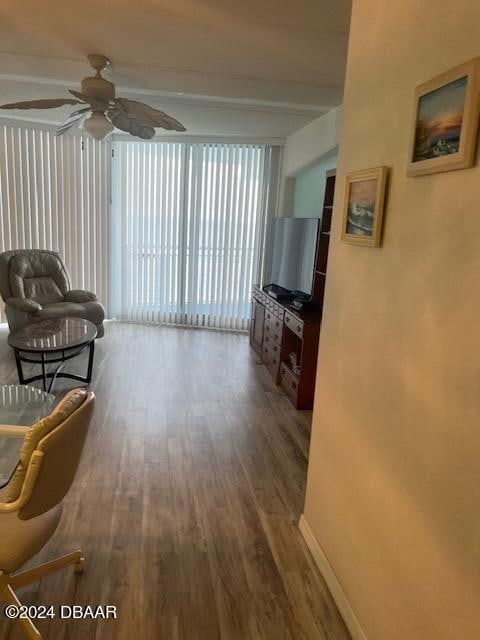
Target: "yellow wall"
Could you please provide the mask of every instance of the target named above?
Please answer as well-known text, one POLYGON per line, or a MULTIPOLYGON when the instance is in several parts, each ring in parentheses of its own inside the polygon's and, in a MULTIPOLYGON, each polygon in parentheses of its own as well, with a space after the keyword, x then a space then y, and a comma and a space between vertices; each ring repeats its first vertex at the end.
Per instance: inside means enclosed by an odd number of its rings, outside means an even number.
POLYGON ((414 86, 480 54, 480 3, 473 0, 401 0, 354 0, 324 322, 322 327, 305 518, 326 555, 362 627, 368 640, 474 640, 480 637, 480 166, 460 171, 407 179, 406 168, 414 86), (345 172, 386 164, 392 168, 382 249, 351 246, 340 241, 341 209, 345 172))

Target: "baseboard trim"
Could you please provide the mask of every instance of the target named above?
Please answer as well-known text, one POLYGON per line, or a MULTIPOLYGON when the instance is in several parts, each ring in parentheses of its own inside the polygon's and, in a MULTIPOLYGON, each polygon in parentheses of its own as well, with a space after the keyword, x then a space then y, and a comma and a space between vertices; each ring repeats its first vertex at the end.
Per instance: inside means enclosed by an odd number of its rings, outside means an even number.
POLYGON ((311 553, 313 558, 319 569, 350 633, 353 640, 367 640, 366 636, 362 629, 338 580, 323 550, 319 544, 305 518, 304 514, 302 514, 299 523, 299 529, 311 553))

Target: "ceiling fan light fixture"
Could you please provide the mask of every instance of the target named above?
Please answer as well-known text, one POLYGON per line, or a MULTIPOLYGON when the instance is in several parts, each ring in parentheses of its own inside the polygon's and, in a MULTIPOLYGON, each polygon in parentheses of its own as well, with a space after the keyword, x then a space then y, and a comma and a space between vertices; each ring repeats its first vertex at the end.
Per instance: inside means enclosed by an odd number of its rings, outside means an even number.
POLYGON ((83 124, 84 129, 94 138, 98 140, 103 140, 116 128, 140 139, 149 140, 155 135, 155 128, 161 128, 171 131, 183 132, 187 129, 174 118, 160 110, 142 102, 124 98, 115 98, 115 85, 101 76, 101 71, 110 65, 110 61, 105 55, 93 54, 88 56, 88 60, 96 72, 94 76, 85 77, 81 83, 81 91, 71 89, 67 90, 74 97, 22 101, 8 104, 0 105, 0 109, 48 109, 60 107, 67 105, 82 105, 74 111, 60 124, 55 133, 56 136, 62 135, 71 129, 79 127, 83 124))
POLYGON ((90 117, 85 121, 84 128, 91 136, 97 140, 102 140, 108 136, 114 130, 114 126, 106 117, 102 112, 94 111, 90 117))

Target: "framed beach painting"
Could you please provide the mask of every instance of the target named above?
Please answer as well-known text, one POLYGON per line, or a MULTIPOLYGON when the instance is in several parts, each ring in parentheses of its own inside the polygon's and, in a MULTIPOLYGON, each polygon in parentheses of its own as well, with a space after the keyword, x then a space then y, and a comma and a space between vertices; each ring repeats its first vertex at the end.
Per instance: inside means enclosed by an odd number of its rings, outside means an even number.
POLYGON ((347 175, 346 180, 342 233, 342 241, 372 247, 380 247, 387 175, 388 168, 385 166, 354 172, 347 175))
POLYGON ((474 161, 479 113, 479 57, 468 62, 456 67, 417 87, 415 91, 414 112, 411 134, 407 175, 415 176, 471 167, 474 161))

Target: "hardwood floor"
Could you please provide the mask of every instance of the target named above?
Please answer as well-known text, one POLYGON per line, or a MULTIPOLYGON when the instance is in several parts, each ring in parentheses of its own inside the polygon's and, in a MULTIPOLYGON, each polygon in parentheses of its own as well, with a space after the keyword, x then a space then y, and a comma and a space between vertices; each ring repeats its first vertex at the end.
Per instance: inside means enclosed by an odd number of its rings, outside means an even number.
MULTIPOLYGON (((97 342, 92 388, 98 396, 94 417, 77 478, 65 502, 61 524, 53 538, 32 564, 81 547, 86 555, 86 571, 79 579, 68 569, 19 592, 23 603, 38 605, 116 605, 118 620, 44 620, 37 622, 45 640, 297 640, 349 640, 349 636, 330 595, 297 529, 303 505, 311 413, 295 411, 250 350, 246 335, 111 322, 107 324, 105 338, 97 342)), ((6 331, 0 329, 0 384, 17 382, 14 359, 6 344, 6 331)), ((1 622, 1 640, 18 640, 22 637, 16 626, 1 622)), ((59 397, 69 386, 68 380, 56 381, 59 397)), ((86 364, 78 361, 77 370, 86 364)))

